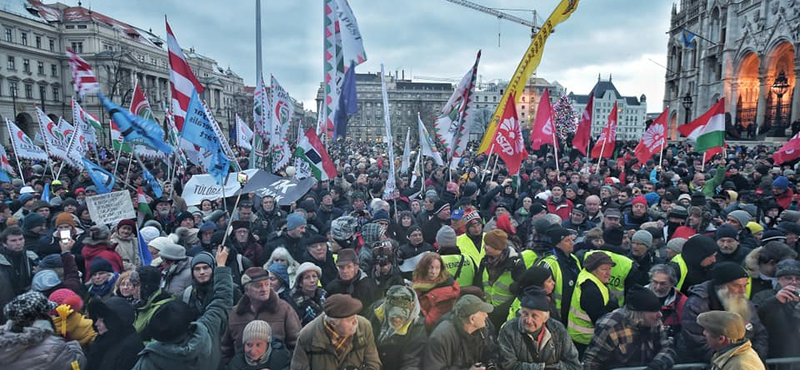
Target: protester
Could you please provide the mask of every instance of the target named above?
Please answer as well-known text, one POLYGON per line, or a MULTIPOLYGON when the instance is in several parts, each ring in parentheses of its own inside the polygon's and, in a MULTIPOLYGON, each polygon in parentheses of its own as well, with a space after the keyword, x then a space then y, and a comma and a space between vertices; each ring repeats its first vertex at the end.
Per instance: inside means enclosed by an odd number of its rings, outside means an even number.
POLYGON ((265 369, 288 370, 290 365, 291 354, 281 342, 272 340, 272 332, 269 323, 259 320, 255 320, 248 323, 244 330, 243 335, 244 350, 236 354, 226 368, 230 370, 256 370, 265 369))
POLYGON ((488 315, 494 310, 494 306, 473 295, 465 295, 457 301, 449 318, 442 321, 429 336, 429 343, 421 359, 421 369, 480 368, 475 364, 497 365, 494 361, 489 360, 493 357, 486 349, 489 338, 487 326, 489 322, 488 315))
POLYGON ((400 285, 396 285, 389 288, 385 299, 376 303, 374 308, 368 317, 372 325, 372 329, 383 370, 396 370, 419 369, 420 359, 427 342, 427 333, 425 325, 425 319, 421 315, 420 305, 415 293, 411 288, 400 285))
POLYGON ((746 369, 750 370, 765 369, 759 356, 745 337, 745 323, 741 316, 736 313, 724 311, 708 311, 697 316, 697 323, 704 328, 703 333, 709 348, 715 352, 711 360, 711 364, 714 369, 727 370, 733 370, 746 369))
POLYGON ((133 368, 137 360, 138 354, 144 347, 141 339, 133 326, 135 315, 134 308, 122 297, 113 297, 106 301, 94 301, 89 304, 88 311, 97 331, 97 335, 87 353, 87 370, 118 369, 124 369, 133 368))
MULTIPOLYGON (((800 300, 800 262, 793 259, 787 259, 778 263, 775 275, 778 283, 773 296, 761 300, 764 302, 758 307, 758 315, 769 335, 768 358, 795 357, 800 356, 800 350, 796 344, 795 340, 797 333, 800 333, 800 309, 797 304, 800 300)), ((767 290, 761 293, 772 293, 767 290)))

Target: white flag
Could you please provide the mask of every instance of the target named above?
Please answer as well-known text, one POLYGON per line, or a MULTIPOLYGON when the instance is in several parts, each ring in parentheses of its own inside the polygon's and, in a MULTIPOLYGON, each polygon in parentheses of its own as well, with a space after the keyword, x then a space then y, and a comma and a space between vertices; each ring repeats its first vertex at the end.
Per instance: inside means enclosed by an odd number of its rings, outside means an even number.
POLYGON ((401 173, 404 174, 406 173, 410 165, 410 157, 411 153, 410 144, 410 126, 407 131, 407 134, 404 149, 401 165, 401 173))
POLYGON ((10 120, 7 118, 5 119, 11 141, 12 147, 18 159, 22 158, 34 160, 48 161, 48 154, 41 148, 34 144, 34 142, 18 127, 10 120))
POLYGON ((430 136, 420 117, 419 111, 418 113, 419 138, 420 144, 421 152, 426 156, 433 158, 436 164, 440 166, 444 164, 443 160, 440 155, 435 146, 431 141, 430 136))
POLYGON ((252 150, 252 147, 250 143, 253 138, 254 134, 243 120, 237 115, 235 116, 236 124, 236 134, 237 146, 248 150, 252 150))
POLYGON ((384 65, 381 63, 381 81, 382 99, 384 111, 384 116, 386 132, 386 138, 387 150, 389 157, 389 172, 384 191, 384 198, 389 199, 393 198, 393 193, 396 187, 395 170, 395 158, 393 144, 393 139, 390 116, 390 109, 387 90, 385 80, 384 65))
POLYGON ((282 168, 288 163, 291 156, 291 152, 288 140, 290 128, 293 117, 293 103, 288 93, 283 89, 274 76, 271 76, 271 102, 272 106, 271 117, 270 153, 272 157, 271 170, 275 171, 282 168))
POLYGON ((56 124, 38 107, 36 107, 36 114, 45 147, 45 149, 49 156, 62 160, 70 164, 72 164, 67 154, 67 150, 68 142, 65 138, 63 133, 59 128, 61 124, 56 124))
POLYGON ((423 152, 419 151, 416 158, 414 166, 412 170, 412 177, 410 182, 409 185, 410 188, 413 188, 418 178, 417 173, 419 170, 420 162, 420 158, 422 153, 423 152))

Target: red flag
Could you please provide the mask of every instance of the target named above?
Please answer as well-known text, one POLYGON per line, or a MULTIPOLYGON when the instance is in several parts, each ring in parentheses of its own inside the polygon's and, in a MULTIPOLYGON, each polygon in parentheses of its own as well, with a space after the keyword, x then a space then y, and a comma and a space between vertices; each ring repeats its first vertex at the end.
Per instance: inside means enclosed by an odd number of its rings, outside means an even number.
POLYGON ((203 93, 203 88, 193 73, 189 64, 171 29, 170 25, 165 19, 167 34, 168 56, 170 67, 170 80, 174 121, 179 131, 183 130, 183 125, 190 100, 194 89, 199 94, 203 93))
POLYGON ((615 146, 616 131, 617 125, 617 103, 615 102, 612 111, 608 117, 608 120, 607 124, 602 131, 600 136, 592 149, 591 156, 595 158, 601 157, 610 159, 613 154, 615 146))
POLYGON ((593 112, 593 105, 594 95, 591 93, 588 101, 578 125, 576 133, 573 142, 575 148, 584 155, 586 155, 590 141, 593 112))
POLYGON ((549 90, 545 89, 538 106, 536 117, 530 136, 532 149, 537 150, 543 145, 547 144, 558 145, 554 140, 554 127, 552 109, 549 94, 549 90))
POLYGON ((642 165, 655 155, 653 154, 660 152, 666 144, 667 118, 668 110, 664 110, 664 112, 656 118, 644 134, 641 140, 635 149, 636 158, 642 165))
POLYGON ((79 96, 82 97, 87 93, 95 93, 100 91, 100 85, 89 64, 72 50, 71 48, 67 47, 66 51, 69 61, 70 66, 72 71, 74 87, 79 96))
POLYGON ((508 99, 501 119, 498 126, 494 140, 494 153, 498 154, 504 161, 508 169, 509 175, 514 175, 518 173, 522 162, 528 155, 523 139, 515 105, 515 97, 512 92, 508 99))
POLYGON ((774 163, 777 165, 794 160, 800 157, 800 133, 798 133, 782 146, 778 151, 773 154, 774 163))

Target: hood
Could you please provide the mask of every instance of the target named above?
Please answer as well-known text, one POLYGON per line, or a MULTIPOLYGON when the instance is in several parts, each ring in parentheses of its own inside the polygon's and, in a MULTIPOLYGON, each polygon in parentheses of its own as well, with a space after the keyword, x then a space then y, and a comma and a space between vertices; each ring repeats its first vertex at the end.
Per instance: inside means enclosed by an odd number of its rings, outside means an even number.
POLYGON ((11 323, 10 321, 0 328, 0 358, 0 363, 8 364, 16 362, 20 356, 25 355, 28 350, 37 346, 49 337, 53 335, 53 329, 51 324, 44 320, 36 320, 31 327, 25 327, 21 333, 14 333, 10 331, 11 323))
POLYGON ((86 260, 90 260, 101 255, 101 253, 109 251, 115 251, 107 242, 102 244, 92 245, 84 245, 82 252, 86 256, 84 256, 86 260))
POLYGON ((745 269, 750 277, 754 278, 758 278, 760 275, 760 271, 758 261, 758 256, 763 247, 759 247, 749 252, 744 261, 744 265, 745 269))
POLYGON ((185 368, 187 364, 199 363, 211 356, 213 350, 212 345, 211 334, 205 326, 201 326, 194 322, 190 326, 188 332, 188 336, 178 343, 171 343, 154 341, 147 345, 144 350, 140 353, 140 358, 147 358, 147 361, 157 365, 156 368, 185 368))

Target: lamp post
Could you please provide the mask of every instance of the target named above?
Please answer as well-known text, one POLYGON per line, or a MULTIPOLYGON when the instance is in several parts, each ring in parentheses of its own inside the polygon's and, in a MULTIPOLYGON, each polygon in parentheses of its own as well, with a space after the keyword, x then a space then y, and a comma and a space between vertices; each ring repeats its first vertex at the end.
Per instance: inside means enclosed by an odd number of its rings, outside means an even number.
POLYGON ((788 81, 784 71, 781 71, 776 78, 772 86, 772 91, 776 94, 777 98, 776 116, 774 123, 774 129, 773 136, 778 137, 785 137, 785 127, 782 122, 781 111, 781 101, 783 96, 787 91, 789 87, 788 81))
POLYGON ((688 91, 685 96, 682 99, 682 105, 686 111, 685 120, 685 124, 688 124, 690 119, 691 112, 691 108, 693 104, 693 100, 691 95, 688 91))

